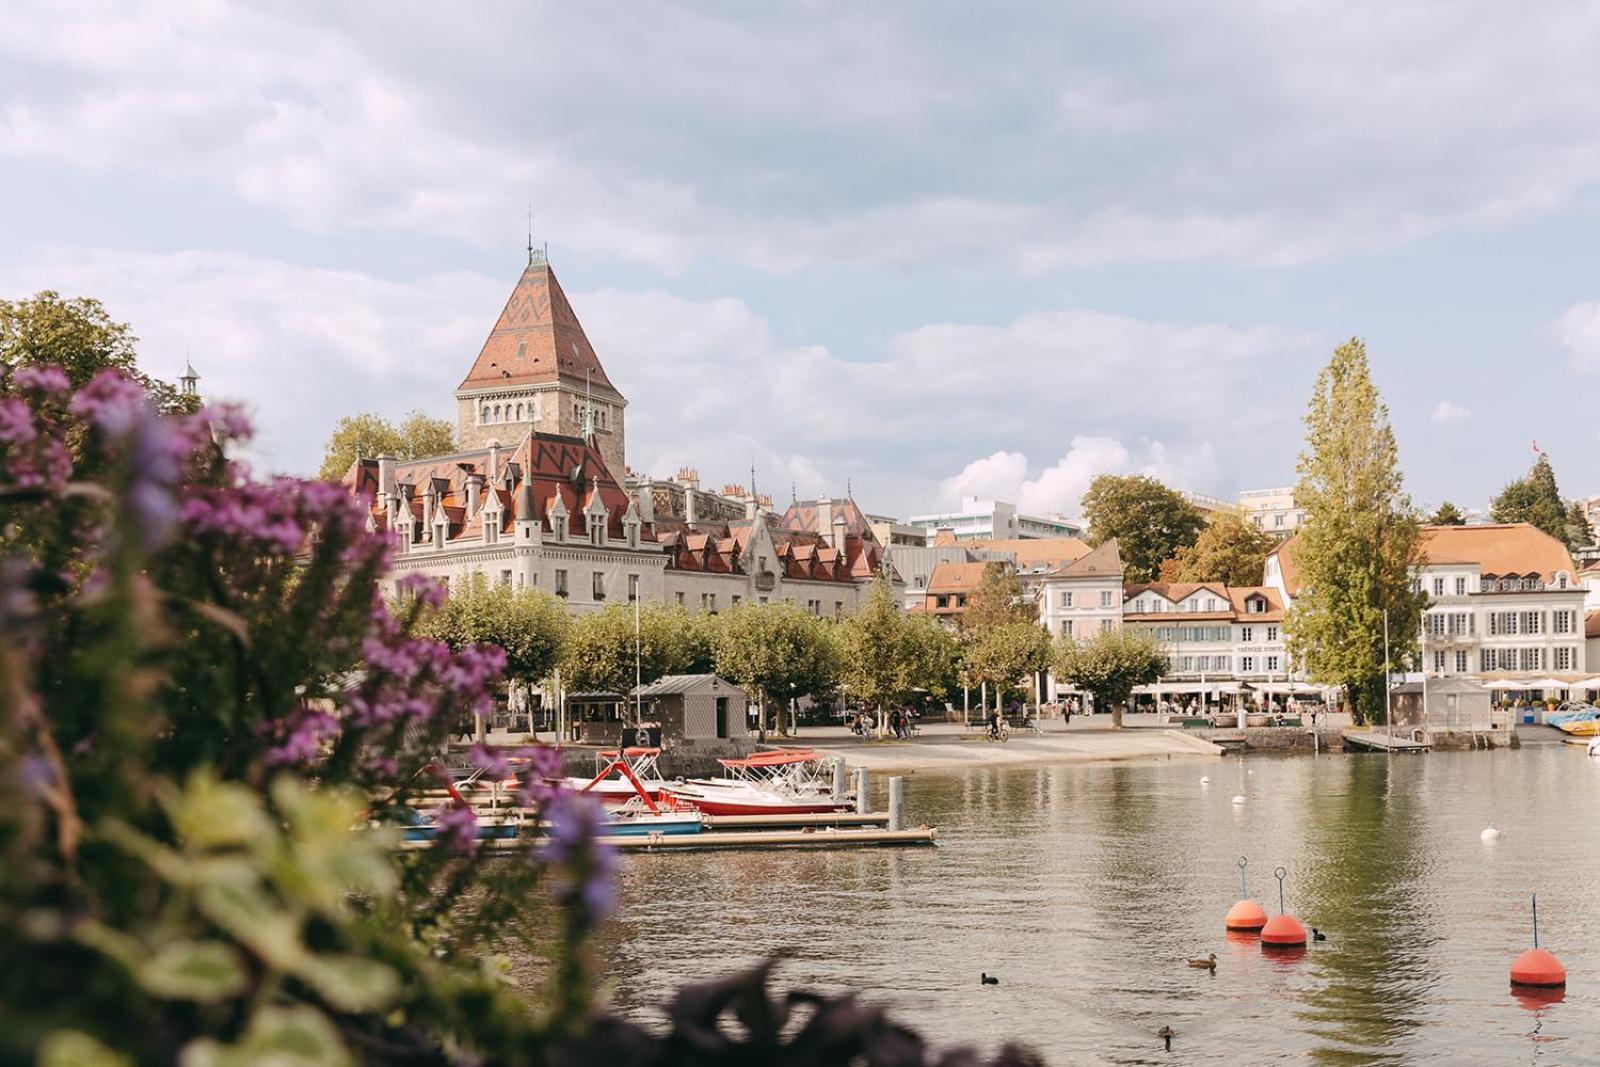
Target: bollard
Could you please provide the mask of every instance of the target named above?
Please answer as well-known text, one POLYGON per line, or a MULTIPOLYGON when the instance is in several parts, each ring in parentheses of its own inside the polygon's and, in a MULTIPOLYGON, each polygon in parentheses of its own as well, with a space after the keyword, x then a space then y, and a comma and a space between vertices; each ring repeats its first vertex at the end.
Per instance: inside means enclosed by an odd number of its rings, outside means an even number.
POLYGON ((868 771, 864 768, 856 768, 855 776, 856 812, 864 815, 870 811, 868 788, 868 771))
POLYGON ((904 785, 904 778, 896 776, 889 778, 888 820, 887 828, 891 831, 903 830, 904 785))
POLYGON ((847 771, 846 762, 843 757, 836 757, 833 765, 832 800, 836 803, 842 803, 845 797, 847 789, 847 771))

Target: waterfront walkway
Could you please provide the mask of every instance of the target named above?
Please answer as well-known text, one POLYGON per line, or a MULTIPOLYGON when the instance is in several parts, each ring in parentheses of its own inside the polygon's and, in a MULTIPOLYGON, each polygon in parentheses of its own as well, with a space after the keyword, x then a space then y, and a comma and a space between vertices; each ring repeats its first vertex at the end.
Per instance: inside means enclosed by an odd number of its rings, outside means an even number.
POLYGON ((850 765, 871 771, 951 769, 1029 764, 1095 762, 1139 759, 1206 758, 1222 755, 1222 749, 1198 737, 1184 735, 1178 731, 1142 728, 1114 730, 1107 725, 1078 724, 1066 729, 1059 720, 1047 720, 1042 734, 1015 729, 1007 742, 986 741, 980 728, 966 729, 959 724, 931 723, 923 725, 918 735, 910 740, 863 741, 844 727, 803 727, 797 739, 770 738, 775 743, 796 743, 844 757, 850 765))

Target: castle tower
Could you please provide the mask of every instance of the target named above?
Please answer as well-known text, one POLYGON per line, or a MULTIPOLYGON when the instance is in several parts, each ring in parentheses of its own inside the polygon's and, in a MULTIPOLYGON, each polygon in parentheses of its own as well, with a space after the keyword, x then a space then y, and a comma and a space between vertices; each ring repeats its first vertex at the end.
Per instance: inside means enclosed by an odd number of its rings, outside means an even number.
POLYGON ((620 479, 625 471, 624 397, 611 383, 542 251, 531 250, 528 264, 470 370, 457 390, 459 438, 463 449, 484 448, 492 439, 508 445, 529 430, 580 437, 591 423, 598 448, 613 476, 620 479))

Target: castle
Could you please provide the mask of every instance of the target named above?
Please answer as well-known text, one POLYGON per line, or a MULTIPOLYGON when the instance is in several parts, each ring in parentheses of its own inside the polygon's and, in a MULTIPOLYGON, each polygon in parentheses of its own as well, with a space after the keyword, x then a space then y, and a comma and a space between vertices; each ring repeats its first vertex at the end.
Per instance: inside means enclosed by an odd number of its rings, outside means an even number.
POLYGON ((456 393, 460 452, 405 461, 389 456, 356 459, 344 478, 345 485, 368 501, 370 528, 396 537, 392 580, 419 573, 457 586, 477 575, 506 587, 541 589, 563 599, 574 612, 594 611, 610 603, 663 602, 695 611, 720 611, 745 603, 792 602, 818 615, 840 616, 854 611, 866 582, 882 572, 897 580, 864 512, 850 499, 795 500, 780 516, 753 487, 728 486, 719 494, 700 489, 697 471, 684 468, 670 481, 630 474, 626 465, 625 410, 628 402, 607 374, 545 256, 535 251, 456 393))

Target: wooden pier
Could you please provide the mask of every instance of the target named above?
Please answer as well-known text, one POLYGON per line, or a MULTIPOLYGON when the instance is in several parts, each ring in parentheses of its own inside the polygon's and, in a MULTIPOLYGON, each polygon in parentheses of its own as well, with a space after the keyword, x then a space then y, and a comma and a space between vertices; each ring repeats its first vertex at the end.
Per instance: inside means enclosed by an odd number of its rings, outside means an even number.
MULTIPOLYGON (((698 833, 610 835, 601 838, 609 844, 627 851, 688 851, 751 848, 827 848, 873 846, 929 846, 937 844, 938 830, 932 827, 898 830, 865 828, 855 829, 823 826, 786 830, 703 831, 698 833)), ((521 836, 512 838, 490 838, 477 841, 478 848, 492 851, 512 850, 527 847, 531 839, 521 836)), ((402 841, 403 851, 432 847, 432 840, 402 841)))
POLYGON ((1431 745, 1405 737, 1372 731, 1364 731, 1348 729, 1341 731, 1346 750, 1354 749, 1383 752, 1425 752, 1431 750, 1431 745))

